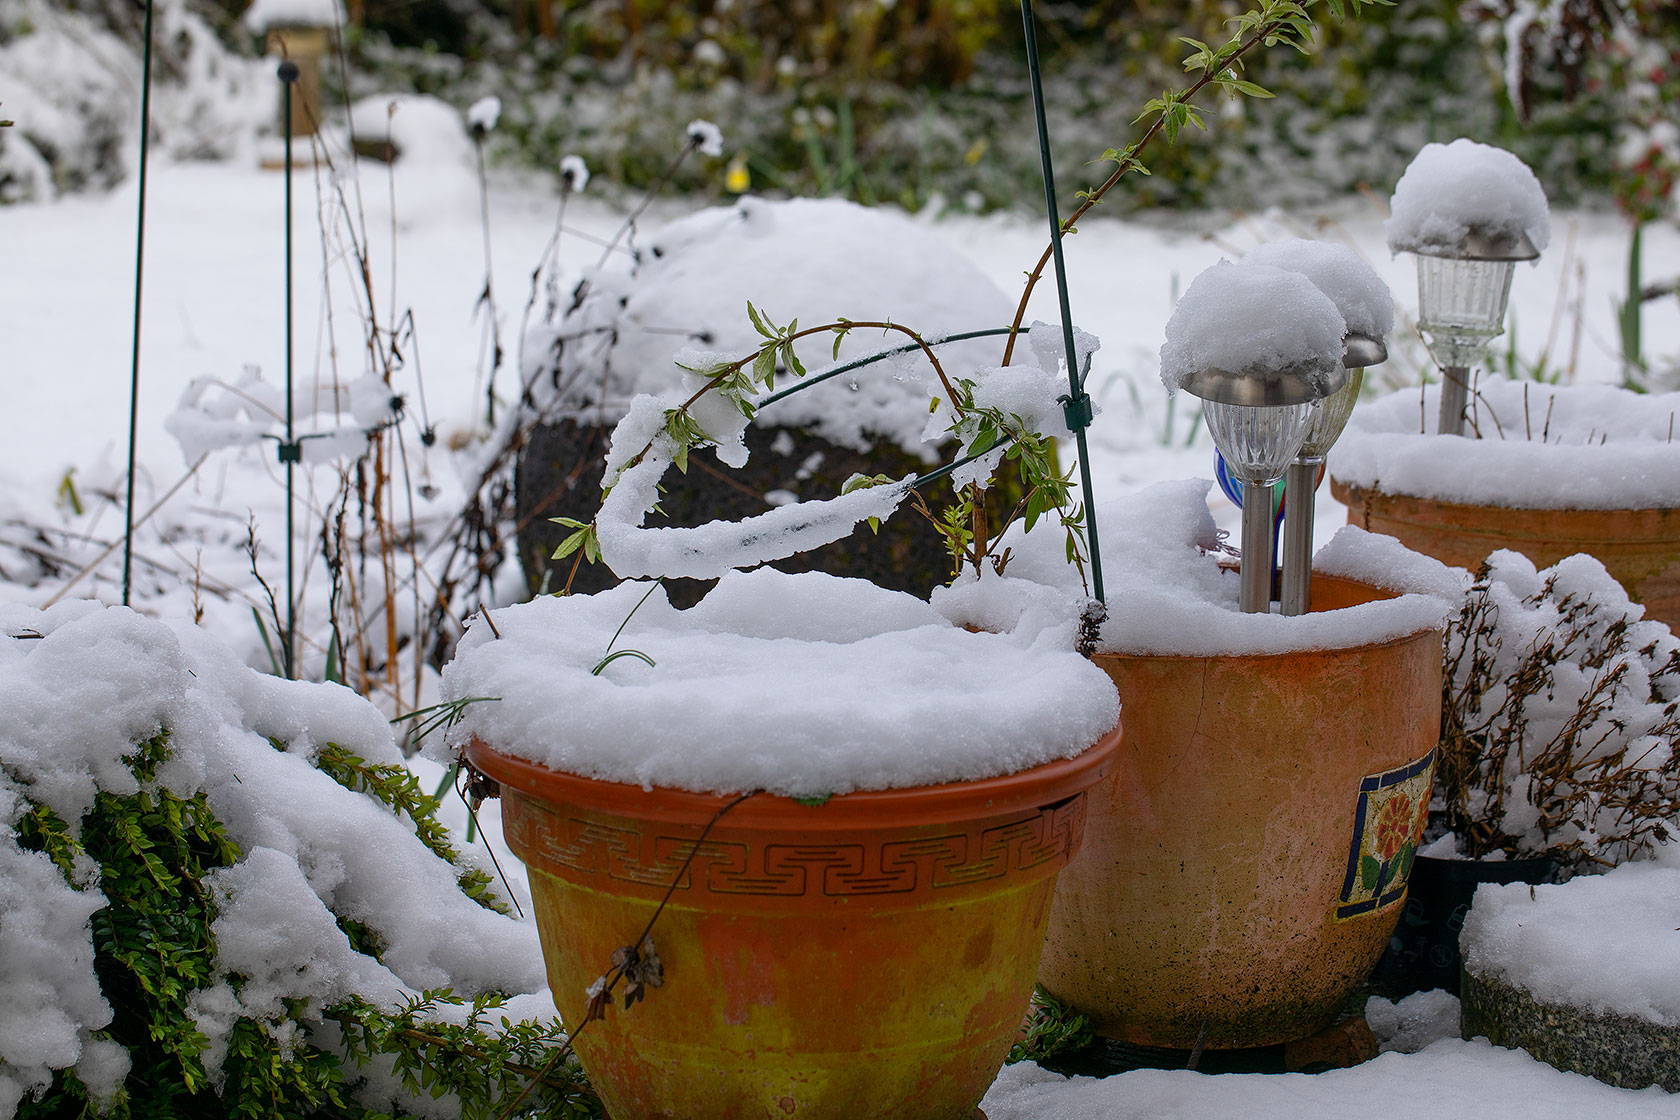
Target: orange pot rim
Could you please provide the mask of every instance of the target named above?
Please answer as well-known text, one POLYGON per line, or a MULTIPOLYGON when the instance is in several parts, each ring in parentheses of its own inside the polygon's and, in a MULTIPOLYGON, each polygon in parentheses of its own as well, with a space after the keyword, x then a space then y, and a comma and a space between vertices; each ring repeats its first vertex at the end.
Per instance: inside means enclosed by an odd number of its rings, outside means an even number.
POLYGON ((1140 652, 1099 650, 1091 655, 1092 660, 1100 663, 1104 659, 1168 661, 1213 661, 1254 662, 1309 659, 1323 657, 1338 658, 1345 657, 1349 652, 1386 649, 1408 643, 1440 638, 1444 627, 1435 625, 1385 639, 1381 641, 1260 653, 1186 654, 1159 654, 1140 652))
MULTIPOLYGON (((1115 761, 1124 734, 1120 724, 1080 754, 1005 775, 976 780, 835 795, 817 806, 779 795, 760 793, 736 806, 718 826, 733 831, 835 831, 972 820, 1039 808, 1073 798, 1102 779, 1115 761)), ((648 788, 563 772, 501 752, 475 736, 466 744, 465 759, 480 772, 525 794, 556 803, 584 805, 601 812, 702 829, 739 794, 700 793, 664 787, 648 788)))
POLYGON ((1537 513, 1567 513, 1577 515, 1659 517, 1670 514, 1678 507, 1670 506, 1620 507, 1550 506, 1536 506, 1505 502, 1479 502, 1443 499, 1406 491, 1390 489, 1382 485, 1363 486, 1350 483, 1330 476, 1330 489, 1332 497, 1346 505, 1350 496, 1356 494, 1373 494, 1389 498, 1421 503, 1450 510, 1508 510, 1537 513))

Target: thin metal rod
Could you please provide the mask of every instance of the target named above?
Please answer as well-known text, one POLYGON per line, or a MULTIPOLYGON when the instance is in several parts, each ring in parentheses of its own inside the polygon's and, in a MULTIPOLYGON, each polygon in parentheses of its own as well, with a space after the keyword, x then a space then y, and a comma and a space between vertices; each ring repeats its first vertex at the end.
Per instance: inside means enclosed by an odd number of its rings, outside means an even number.
POLYGON ((1242 551, 1240 571, 1240 610, 1245 613, 1264 613, 1270 611, 1272 572, 1272 562, 1274 554, 1274 516, 1271 498, 1271 484, 1245 480, 1242 485, 1242 551))
POLYGON ((292 189, 293 167, 292 140, 293 92, 298 72, 296 66, 288 61, 282 64, 279 74, 283 87, 284 122, 285 226, 285 427, 286 521, 286 611, 287 615, 283 665, 287 679, 296 679, 296 603, 295 580, 294 478, 298 448, 294 433, 293 268, 293 210, 292 189))
POLYGON ((1469 367, 1449 366, 1443 368, 1438 426, 1438 434, 1462 435, 1465 409, 1468 401, 1468 387, 1470 379, 1469 367))
POLYGON ((147 0, 144 20, 142 94, 138 179, 138 201, 133 329, 131 359, 131 395, 128 439, 122 586, 122 604, 128 606, 131 601, 137 437, 144 235, 147 187, 154 0, 147 0))
POLYGON ((1085 529, 1091 564, 1093 593, 1098 602, 1105 602, 1094 497, 1085 427, 1089 420, 1089 400, 1081 383, 1072 323, 1062 242, 1063 231, 1057 208, 1052 158, 1049 143, 1032 0, 1021 0, 1027 58, 1041 158, 1042 175, 1062 324, 1070 390, 1065 402, 1071 427, 1075 437, 1085 503, 1085 529), (1083 411, 1083 422, 1074 422, 1083 411))
POLYGON ((1285 483, 1281 589, 1282 614, 1292 616, 1308 613, 1311 608, 1311 564, 1313 552, 1314 519, 1318 468, 1322 460, 1297 459, 1286 470, 1285 483))
MULTIPOLYGON (((920 351, 922 343, 911 342, 879 351, 832 367, 800 379, 787 388, 765 396, 754 403, 754 409, 758 410, 840 375, 901 354, 920 351)), ((928 347, 936 347, 951 343, 986 337, 1008 335, 1012 329, 1008 327, 998 327, 950 334, 923 340, 928 347)))

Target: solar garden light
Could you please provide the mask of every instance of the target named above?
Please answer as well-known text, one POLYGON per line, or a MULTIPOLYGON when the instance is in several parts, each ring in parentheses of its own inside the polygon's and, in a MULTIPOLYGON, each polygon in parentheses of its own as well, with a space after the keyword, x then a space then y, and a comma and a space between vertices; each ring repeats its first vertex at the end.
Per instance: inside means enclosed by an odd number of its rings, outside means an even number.
POLYGON ((1390 251, 1417 254, 1420 328, 1443 377, 1437 432, 1461 436, 1472 366, 1484 364, 1489 341, 1503 332, 1515 263, 1538 258, 1550 235, 1545 192, 1522 160, 1504 150, 1461 139, 1448 145, 1430 144, 1422 148, 1395 188, 1388 227, 1390 251))
POLYGON ((1528 235, 1519 231, 1514 239, 1472 229, 1458 247, 1458 255, 1444 256, 1417 249, 1419 325, 1424 334, 1431 354, 1442 371, 1438 433, 1462 435, 1471 368, 1485 362, 1488 343, 1502 332, 1516 262, 1535 259, 1540 255, 1528 235))
POLYGON ((1170 388, 1181 388, 1203 400, 1206 424, 1230 472, 1242 485, 1242 548, 1240 609, 1248 614, 1269 611, 1273 546, 1272 488, 1298 453, 1311 421, 1313 402, 1342 387, 1347 375, 1341 361, 1346 322, 1331 301, 1303 275, 1268 266, 1219 264, 1199 275, 1182 297, 1167 326, 1167 343, 1162 349, 1162 374, 1170 388))
POLYGON ((1285 473, 1281 606, 1284 615, 1300 615, 1310 611, 1310 586, 1316 495, 1320 472, 1328 453, 1341 434, 1353 410, 1363 383, 1365 367, 1387 361, 1387 349, 1381 341, 1350 333, 1345 343, 1343 366, 1349 371, 1342 387, 1315 403, 1302 446, 1285 473))
POLYGON ((1284 615, 1300 615, 1310 610, 1310 583, 1314 520, 1315 492, 1326 456, 1343 431, 1358 398, 1365 367, 1382 363, 1387 357, 1385 340, 1393 325, 1393 297, 1388 287, 1368 263, 1345 245, 1302 239, 1294 239, 1262 245, 1243 256, 1241 266, 1268 265, 1301 274, 1330 299, 1344 320, 1348 332, 1341 349, 1341 365, 1349 371, 1345 383, 1314 405, 1306 436, 1285 477, 1281 602, 1284 615))

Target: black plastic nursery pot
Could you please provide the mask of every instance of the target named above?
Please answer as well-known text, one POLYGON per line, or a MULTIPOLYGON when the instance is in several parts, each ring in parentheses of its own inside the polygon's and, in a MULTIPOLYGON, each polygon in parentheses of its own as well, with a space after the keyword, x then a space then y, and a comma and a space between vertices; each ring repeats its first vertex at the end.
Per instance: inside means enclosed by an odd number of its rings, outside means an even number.
POLYGON ((1395 999, 1420 991, 1442 989, 1459 995, 1463 968, 1458 939, 1478 886, 1483 884, 1546 883, 1555 875, 1556 863, 1548 857, 1494 861, 1416 856, 1411 870, 1407 901, 1388 947, 1372 976, 1375 989, 1395 999))

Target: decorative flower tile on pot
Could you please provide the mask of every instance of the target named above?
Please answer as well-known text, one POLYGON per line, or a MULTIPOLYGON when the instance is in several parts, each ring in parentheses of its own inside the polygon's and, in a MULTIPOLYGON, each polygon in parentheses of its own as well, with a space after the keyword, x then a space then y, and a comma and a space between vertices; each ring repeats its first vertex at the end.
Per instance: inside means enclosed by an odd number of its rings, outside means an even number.
POLYGON ((1336 913, 1338 919, 1350 918, 1398 902, 1404 895, 1407 878, 1426 823, 1436 753, 1433 749, 1421 759, 1385 773, 1368 776, 1361 782, 1347 872, 1336 913))

